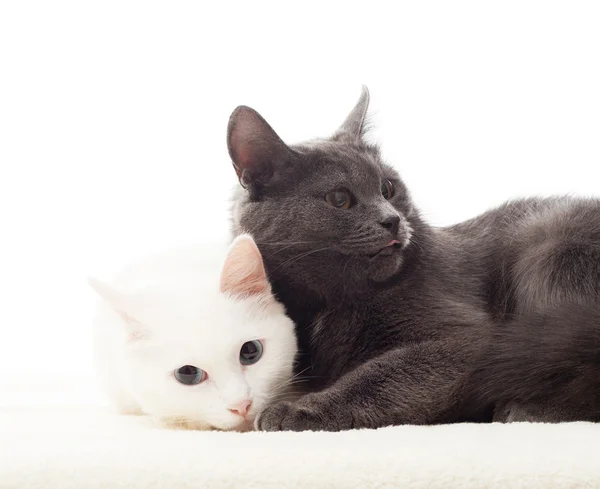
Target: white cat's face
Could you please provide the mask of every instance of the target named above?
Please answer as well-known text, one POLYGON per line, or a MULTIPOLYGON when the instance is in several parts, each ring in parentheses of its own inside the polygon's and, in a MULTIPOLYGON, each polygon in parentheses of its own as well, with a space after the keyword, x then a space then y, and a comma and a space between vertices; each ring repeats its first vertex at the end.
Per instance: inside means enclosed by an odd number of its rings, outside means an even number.
MULTIPOLYGON (((114 297, 114 291, 104 289, 100 292, 123 317, 123 383, 143 411, 170 426, 200 429, 244 430, 251 428, 255 416, 271 401, 278 396, 291 378, 297 349, 293 323, 285 314, 283 306, 273 298, 255 243, 245 236, 241 242, 245 248, 241 250, 239 238, 233 244, 222 273, 221 284, 188 286, 184 289, 145 291, 132 298, 114 297)), ((95 289, 106 286, 96 284, 95 289)))
POLYGON ((241 429, 250 427, 254 418, 278 392, 277 387, 291 378, 296 347, 293 324, 285 315, 282 306, 274 300, 236 299, 221 295, 200 306, 189 307, 190 304, 171 302, 163 315, 152 306, 147 322, 149 331, 157 331, 154 335, 130 341, 126 348, 127 372, 123 372, 132 392, 144 412, 154 415, 167 423, 180 423, 196 428, 241 429))

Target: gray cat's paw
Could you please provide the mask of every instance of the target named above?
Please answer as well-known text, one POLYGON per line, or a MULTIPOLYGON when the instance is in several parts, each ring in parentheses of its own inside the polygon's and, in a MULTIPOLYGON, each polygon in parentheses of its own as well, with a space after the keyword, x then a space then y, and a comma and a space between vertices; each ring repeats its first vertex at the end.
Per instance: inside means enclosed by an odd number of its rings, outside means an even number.
POLYGON ((324 415, 317 405, 302 401, 298 402, 281 402, 273 405, 265 409, 258 417, 255 424, 256 429, 263 431, 338 431, 351 428, 351 426, 341 426, 339 419, 333 419, 324 415))

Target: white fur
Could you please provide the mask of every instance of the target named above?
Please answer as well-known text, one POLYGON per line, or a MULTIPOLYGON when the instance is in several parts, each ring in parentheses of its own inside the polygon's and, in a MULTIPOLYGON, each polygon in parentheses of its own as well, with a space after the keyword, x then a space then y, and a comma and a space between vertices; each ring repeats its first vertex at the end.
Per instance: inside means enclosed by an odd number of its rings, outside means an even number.
MULTIPOLYGON (((98 372, 113 405, 122 413, 147 414, 168 426, 201 429, 245 430, 268 401, 279 394, 292 377, 293 363, 297 349, 293 323, 285 314, 283 306, 274 299, 268 286, 265 293, 248 296, 220 292, 219 280, 226 253, 204 248, 173 251, 148 260, 127 270, 110 286, 90 278, 91 285, 104 299, 100 305, 95 324, 95 349, 98 372), (173 371, 184 365, 192 365, 207 371, 208 379, 194 386, 180 384, 173 376, 173 371), (243 343, 260 339, 264 346, 263 355, 256 364, 245 366, 240 364, 239 353, 243 343), (246 419, 228 410, 246 398, 253 402, 246 419)), ((247 236, 236 239, 230 250, 242 239, 251 239, 247 236)))
POLYGON ((600 485, 600 423, 537 424, 533 423, 463 423, 433 426, 402 426, 340 432, 264 433, 186 432, 156 429, 143 418, 127 419, 89 407, 84 408, 68 400, 58 408, 53 404, 44 406, 44 398, 37 392, 36 407, 0 409, 0 486, 4 489, 186 489, 199 488, 222 489, 395 489, 598 489, 600 485))

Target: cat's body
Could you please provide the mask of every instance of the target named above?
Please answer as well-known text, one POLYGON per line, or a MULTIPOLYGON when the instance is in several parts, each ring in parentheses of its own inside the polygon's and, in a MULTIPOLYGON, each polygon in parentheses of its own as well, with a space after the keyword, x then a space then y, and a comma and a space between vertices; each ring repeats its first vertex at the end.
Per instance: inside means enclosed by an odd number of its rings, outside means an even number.
POLYGON ((493 402, 495 406, 493 420, 498 421, 535 421, 554 422, 582 420, 600 422, 600 308, 593 304, 563 304, 552 307, 546 307, 538 312, 517 317, 494 328, 488 347, 478 361, 470 381, 469 396, 465 401, 466 406, 493 402))
POLYGON ((242 236, 235 241, 228 252, 209 246, 169 251, 146 260, 128 269, 110 286, 93 279, 90 283, 103 299, 100 305, 94 327, 96 362, 100 379, 112 404, 119 412, 131 414, 148 414, 167 426, 201 429, 248 429, 259 411, 269 402, 280 395, 291 378, 296 347, 293 324, 285 314, 283 307, 272 296, 259 253, 251 238, 242 236), (259 342, 260 357, 253 342, 259 342))
MULTIPOLYGON (((258 422, 262 429, 343 429, 409 423, 421 424, 470 420, 491 420, 495 407, 498 419, 530 419, 533 410, 541 420, 560 420, 560 409, 545 406, 544 390, 549 384, 542 379, 529 387, 538 393, 521 402, 507 389, 491 388, 504 377, 495 372, 493 358, 502 358, 510 348, 519 348, 520 338, 507 328, 505 341, 494 343, 494 335, 506 325, 520 324, 531 332, 537 314, 551 308, 586 303, 598 308, 600 273, 600 201, 579 199, 531 199, 512 202, 464 223, 442 229, 429 226, 421 218, 396 172, 381 162, 377 148, 361 139, 368 98, 366 91, 342 127, 330 140, 292 146, 285 145, 259 115, 245 106, 233 112, 228 133, 230 153, 243 189, 237 192, 233 213, 234 232, 252 231, 262 252, 276 293, 297 325, 301 352, 300 369, 305 370, 313 391, 295 403, 280 403, 267 409, 258 422)), ((591 419, 591 412, 600 413, 600 403, 569 415, 569 419, 591 419)), ((552 327, 573 330, 579 326, 565 316, 552 327)), ((587 396, 594 385, 580 385, 572 396, 587 396)), ((552 376, 567 384, 571 375, 558 369, 552 376)), ((600 372, 600 354, 591 359, 592 371, 600 372)), ((587 325, 600 341, 600 325, 587 325)), ((565 345, 563 354, 577 357, 578 353, 565 345)))

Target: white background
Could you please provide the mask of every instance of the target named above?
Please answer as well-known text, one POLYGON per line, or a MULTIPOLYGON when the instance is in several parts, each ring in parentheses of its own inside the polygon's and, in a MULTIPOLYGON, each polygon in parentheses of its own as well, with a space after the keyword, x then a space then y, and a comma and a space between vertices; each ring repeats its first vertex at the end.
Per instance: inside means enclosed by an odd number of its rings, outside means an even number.
POLYGON ((373 139, 380 142, 387 160, 397 166, 431 223, 443 225, 470 217, 511 197, 536 194, 600 195, 600 3, 592 1, 412 2, 207 2, 175 1, 30 2, 21 0, 0 3, 0 373, 0 377, 20 383, 50 383, 60 374, 88 374, 90 367, 90 325, 95 299, 84 278, 90 273, 108 279, 124 264, 158 250, 202 240, 220 240, 227 232, 227 197, 236 182, 226 150, 225 131, 229 114, 239 103, 255 107, 288 142, 331 134, 355 102, 364 82, 372 93, 373 139))

